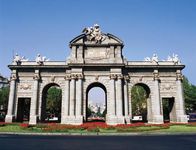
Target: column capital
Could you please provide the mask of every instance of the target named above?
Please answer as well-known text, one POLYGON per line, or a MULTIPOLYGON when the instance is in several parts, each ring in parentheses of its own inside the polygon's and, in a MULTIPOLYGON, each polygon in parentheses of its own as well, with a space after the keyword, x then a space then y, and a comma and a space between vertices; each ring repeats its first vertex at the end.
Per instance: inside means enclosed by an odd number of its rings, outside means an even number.
POLYGON ((16 74, 12 74, 10 79, 11 81, 15 81, 17 78, 16 74))
POLYGON ((76 74, 72 74, 70 75, 71 79, 77 79, 77 75, 76 74))
POLYGON ((160 78, 158 70, 154 70, 153 74, 154 76, 153 75, 154 80, 160 80, 160 78))
POLYGON ((182 81, 183 79, 183 75, 181 73, 177 73, 176 75, 176 79, 178 82, 178 80, 182 81))
POLYGON ((40 78, 39 74, 35 74, 33 77, 34 80, 39 80, 40 78))
POLYGON ((123 75, 121 74, 117 74, 117 79, 121 79, 119 80, 123 79, 123 75))
POLYGON ((71 75, 70 74, 66 74, 64 78, 66 80, 71 80, 71 75))
POLYGON ((117 79, 117 78, 116 74, 110 74, 110 79, 114 79, 113 80, 117 79))
POLYGON ((127 75, 124 76, 124 81, 127 82, 130 80, 130 77, 127 75))
POLYGON ((84 78, 83 74, 77 74, 77 78, 79 79, 83 79, 84 78))

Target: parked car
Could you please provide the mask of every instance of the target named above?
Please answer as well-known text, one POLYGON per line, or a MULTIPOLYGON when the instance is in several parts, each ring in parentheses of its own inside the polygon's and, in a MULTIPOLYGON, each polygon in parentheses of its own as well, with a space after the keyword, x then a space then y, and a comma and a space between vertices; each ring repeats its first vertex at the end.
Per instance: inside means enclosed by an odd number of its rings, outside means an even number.
POLYGON ((188 122, 196 122, 196 113, 189 113, 188 118, 188 122))
POLYGON ((142 116, 133 116, 132 121, 142 121, 142 116))

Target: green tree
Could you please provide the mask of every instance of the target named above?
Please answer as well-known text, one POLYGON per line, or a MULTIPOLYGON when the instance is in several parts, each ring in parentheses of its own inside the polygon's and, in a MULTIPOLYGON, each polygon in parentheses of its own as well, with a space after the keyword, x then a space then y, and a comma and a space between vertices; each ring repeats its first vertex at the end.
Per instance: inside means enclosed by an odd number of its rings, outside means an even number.
POLYGON ((3 110, 7 110, 9 95, 9 87, 4 87, 0 89, 0 106, 4 107, 3 108, 3 110))
POLYGON ((61 106, 62 94, 62 90, 57 87, 52 87, 48 89, 46 103, 46 112, 50 114, 55 114, 55 116, 60 117, 61 111, 61 106))
POLYGON ((99 108, 98 106, 98 110, 96 114, 97 116, 102 117, 101 110, 100 106, 99 108))
POLYGON ((131 91, 132 108, 132 112, 133 116, 138 115, 142 115, 143 119, 143 121, 146 121, 147 119, 147 94, 146 90, 141 86, 137 85, 133 87, 131 91))
POLYGON ((186 113, 196 112, 196 86, 191 84, 192 83, 189 83, 188 79, 185 77, 183 81, 184 94, 185 102, 186 113))
POLYGON ((87 115, 86 114, 87 118, 91 116, 92 114, 92 112, 90 108, 88 106, 87 111, 86 113, 87 115))
POLYGON ((106 112, 107 114, 106 109, 106 107, 102 114, 102 118, 103 116, 105 119, 106 115, 106 112))

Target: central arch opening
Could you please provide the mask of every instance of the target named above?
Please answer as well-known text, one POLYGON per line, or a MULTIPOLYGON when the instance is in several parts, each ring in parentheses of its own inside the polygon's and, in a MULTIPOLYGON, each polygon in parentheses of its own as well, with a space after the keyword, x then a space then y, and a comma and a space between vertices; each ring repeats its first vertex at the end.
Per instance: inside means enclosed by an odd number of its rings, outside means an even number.
POLYGON ((58 124, 61 120, 61 110, 62 94, 62 90, 61 90, 59 85, 54 83, 53 83, 46 85, 43 90, 42 95, 42 99, 41 116, 41 122, 58 122, 58 124))
POLYGON ((88 86, 86 94, 87 99, 86 102, 86 121, 88 122, 92 122, 96 121, 105 122, 105 118, 107 111, 107 105, 106 107, 107 101, 107 93, 106 89, 104 85, 100 83, 92 83, 92 84, 88 86))

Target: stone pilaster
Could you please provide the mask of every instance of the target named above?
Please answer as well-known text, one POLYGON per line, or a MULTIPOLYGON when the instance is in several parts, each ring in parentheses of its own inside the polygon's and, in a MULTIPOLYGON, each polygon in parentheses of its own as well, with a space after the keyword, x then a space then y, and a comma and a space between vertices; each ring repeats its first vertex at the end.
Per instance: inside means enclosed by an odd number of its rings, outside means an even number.
POLYGON ((16 78, 17 80, 16 74, 12 74, 10 85, 10 91, 9 96, 8 107, 7 114, 5 120, 5 122, 9 123, 13 122, 14 117, 13 113, 14 115, 14 107, 15 101, 16 87, 16 78))
POLYGON ((112 116, 115 116, 116 114, 116 107, 115 109, 116 105, 116 101, 115 92, 116 92, 115 89, 115 82, 116 76, 115 75, 111 75, 110 78, 110 92, 109 90, 110 94, 110 101, 108 107, 109 107, 108 110, 108 114, 112 116))
POLYGON ((75 114, 75 109, 76 95, 76 85, 75 87, 76 83, 76 75, 72 74, 71 76, 70 87, 70 102, 69 109, 70 107, 69 112, 69 116, 74 116, 75 114))
POLYGON ((163 123, 163 115, 161 115, 161 108, 160 103, 161 105, 160 96, 159 81, 159 75, 158 70, 155 70, 154 73, 154 87, 153 96, 151 98, 152 113, 149 122, 154 123, 163 123))
POLYGON ((123 114, 123 97, 122 93, 123 95, 122 86, 123 88, 122 81, 123 77, 120 73, 118 76, 117 74, 116 87, 116 110, 117 124, 124 124, 125 122, 123 114))
POLYGON ((124 110, 126 123, 129 124, 130 122, 131 116, 128 114, 130 114, 129 109, 129 103, 128 88, 128 84, 129 78, 130 77, 126 76, 124 78, 124 110))
POLYGON ((66 120, 69 114, 69 108, 70 104, 69 106, 70 98, 70 79, 71 81, 70 75, 66 75, 65 78, 65 86, 64 99, 62 101, 62 107, 61 111, 62 109, 61 118, 61 124, 67 123, 66 122, 66 120))
POLYGON ((177 70, 176 76, 177 76, 176 80, 177 92, 176 90, 177 96, 177 98, 175 100, 176 116, 177 117, 176 120, 177 122, 182 123, 187 123, 188 119, 186 115, 185 116, 184 101, 184 95, 182 83, 183 77, 180 70, 177 70))
POLYGON ((109 99, 107 101, 107 111, 106 120, 107 124, 114 125, 112 124, 116 124, 116 116, 115 118, 116 114, 116 99, 115 92, 116 94, 115 87, 115 81, 116 77, 115 74, 111 74, 110 77, 110 82, 109 80, 110 84, 109 99))
POLYGON ((122 107, 122 103, 123 99, 122 94, 122 75, 118 75, 118 77, 116 83, 116 113, 117 117, 121 117, 122 115, 122 109, 123 111, 122 107))
POLYGON ((38 97, 39 81, 40 77, 39 76, 39 70, 36 70, 35 73, 34 77, 32 78, 34 78, 33 91, 33 95, 31 99, 30 112, 30 117, 29 124, 37 124, 37 117, 38 119, 37 113, 37 109, 38 97))
POLYGON ((81 74, 79 74, 77 75, 78 79, 76 83, 76 118, 81 120, 82 121, 83 120, 82 113, 82 91, 83 93, 82 83, 83 75, 81 74))

